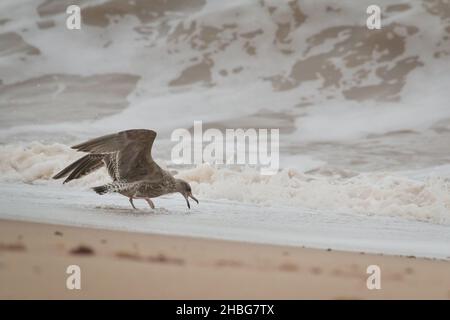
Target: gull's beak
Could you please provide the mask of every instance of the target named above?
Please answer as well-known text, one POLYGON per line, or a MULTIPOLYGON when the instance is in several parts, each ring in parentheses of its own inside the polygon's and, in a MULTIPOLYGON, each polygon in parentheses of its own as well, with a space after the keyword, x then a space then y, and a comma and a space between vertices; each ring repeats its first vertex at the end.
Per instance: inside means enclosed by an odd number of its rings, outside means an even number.
POLYGON ((189 197, 194 200, 198 205, 199 203, 199 201, 191 194, 193 193, 188 193, 188 197, 189 197))
POLYGON ((193 199, 193 200, 197 202, 198 205, 199 201, 191 194, 193 193, 188 193, 185 195, 184 193, 183 196, 185 197, 188 208, 190 209, 189 197, 193 199))

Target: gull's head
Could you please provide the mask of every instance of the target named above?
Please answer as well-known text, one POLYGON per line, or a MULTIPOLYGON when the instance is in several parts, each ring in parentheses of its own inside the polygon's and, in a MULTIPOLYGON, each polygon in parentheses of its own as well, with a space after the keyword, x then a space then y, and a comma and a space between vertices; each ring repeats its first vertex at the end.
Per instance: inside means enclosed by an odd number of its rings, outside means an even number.
POLYGON ((185 181, 181 179, 176 179, 176 191, 182 194, 186 201, 188 207, 190 210, 190 206, 189 199, 190 198, 197 202, 198 205, 199 201, 192 195, 192 190, 190 184, 185 181))

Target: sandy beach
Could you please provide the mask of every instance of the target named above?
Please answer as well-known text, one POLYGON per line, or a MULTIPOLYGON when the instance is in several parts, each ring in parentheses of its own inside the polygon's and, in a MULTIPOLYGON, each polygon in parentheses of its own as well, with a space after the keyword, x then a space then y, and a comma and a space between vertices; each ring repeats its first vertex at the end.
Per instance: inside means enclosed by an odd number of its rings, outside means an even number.
POLYGON ((154 299, 302 299, 310 298, 327 299, 383 299, 387 298, 416 299, 450 299, 450 262, 410 257, 388 256, 247 243, 172 236, 154 235, 4 220, 0 220, 0 299, 32 298, 53 299, 93 299, 97 298, 154 299), (68 290, 66 286, 66 270, 69 265, 78 265, 81 269, 81 290, 68 290), (370 265, 378 265, 381 269, 381 290, 368 290, 366 284, 367 277, 366 268, 370 265))

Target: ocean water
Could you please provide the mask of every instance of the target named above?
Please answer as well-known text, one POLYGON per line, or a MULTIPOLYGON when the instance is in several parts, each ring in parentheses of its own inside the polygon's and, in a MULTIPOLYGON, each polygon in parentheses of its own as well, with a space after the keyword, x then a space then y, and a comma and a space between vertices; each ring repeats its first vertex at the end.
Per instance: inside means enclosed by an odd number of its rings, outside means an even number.
POLYGON ((382 11, 382 30, 368 30, 366 9, 372 1, 221 1, 215 0, 133 1, 105 0, 79 1, 82 18, 82 30, 67 30, 65 8, 74 1, 56 0, 5 0, 0 4, 0 185, 7 197, 1 197, 1 216, 24 218, 31 220, 110 227, 128 218, 127 230, 156 232, 160 230, 122 213, 129 204, 125 197, 97 197, 89 188, 109 180, 104 169, 62 187, 50 177, 80 156, 70 146, 96 136, 130 128, 148 128, 159 132, 153 151, 159 163, 190 182, 201 203, 190 215, 179 214, 173 206, 177 200, 158 201, 158 205, 175 215, 158 215, 159 223, 173 223, 169 233, 206 236, 255 241, 327 247, 344 240, 343 249, 363 250, 355 241, 378 252, 412 253, 443 257, 450 256, 444 244, 449 244, 450 216, 450 5, 449 0, 377 1, 382 11), (177 166, 170 161, 171 133, 176 128, 191 129, 195 121, 202 121, 206 128, 276 128, 280 130, 280 172, 271 176, 262 176, 251 166, 177 166), (39 200, 43 191, 56 196, 51 205, 62 212, 57 218, 30 209, 45 209, 51 199, 39 200), (275 226, 272 216, 278 213, 284 222, 275 226), (315 225, 305 238, 305 225, 315 225), (78 204, 85 200, 92 204, 88 209, 78 204), (390 250, 387 243, 397 243, 398 249, 390 250), (424 245, 411 241, 416 237, 425 241, 424 245), (382 227, 391 231, 375 236, 382 227), (108 214, 93 214, 97 209, 108 214), (374 236, 362 242, 368 233, 374 236), (249 227, 249 218, 256 222, 249 227))

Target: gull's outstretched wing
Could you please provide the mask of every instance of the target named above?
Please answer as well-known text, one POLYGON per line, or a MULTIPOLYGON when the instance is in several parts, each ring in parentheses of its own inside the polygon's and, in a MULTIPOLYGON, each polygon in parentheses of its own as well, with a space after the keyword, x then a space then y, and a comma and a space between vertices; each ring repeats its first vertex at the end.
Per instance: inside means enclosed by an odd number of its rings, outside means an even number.
POLYGON ((140 129, 135 129, 131 130, 128 130, 95 138, 83 143, 73 146, 72 148, 80 151, 92 153, 111 153, 125 149, 131 144, 135 145, 140 148, 148 150, 149 154, 151 154, 151 149, 157 134, 154 130, 140 129))
POLYGON ((144 179, 157 180, 162 177, 161 169, 153 160, 151 154, 152 146, 157 134, 154 130, 138 129, 133 129, 99 137, 74 146, 71 148, 84 152, 106 154, 111 154, 110 157, 113 162, 111 164, 116 172, 116 179, 130 182, 144 179))

